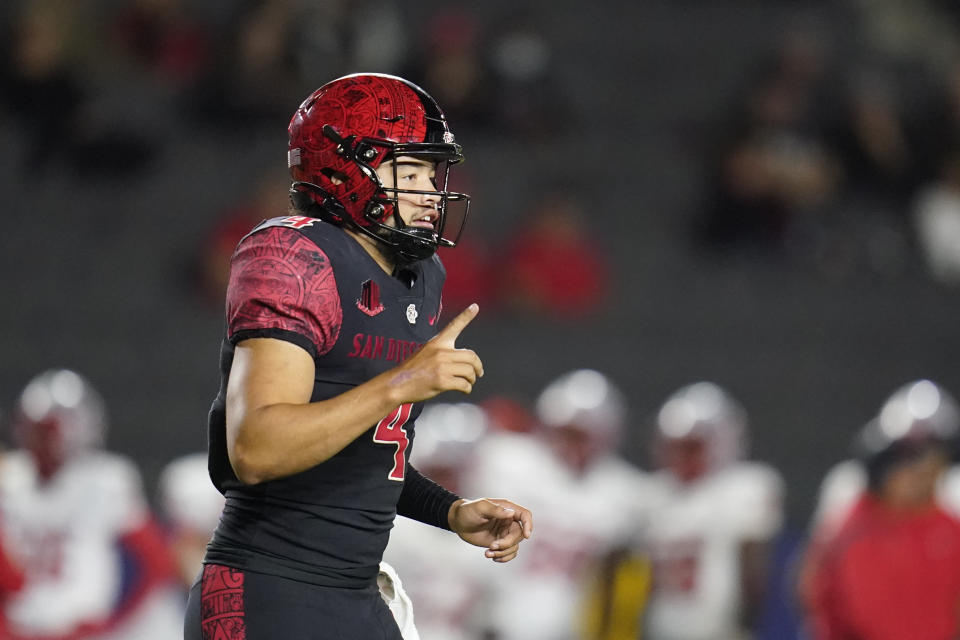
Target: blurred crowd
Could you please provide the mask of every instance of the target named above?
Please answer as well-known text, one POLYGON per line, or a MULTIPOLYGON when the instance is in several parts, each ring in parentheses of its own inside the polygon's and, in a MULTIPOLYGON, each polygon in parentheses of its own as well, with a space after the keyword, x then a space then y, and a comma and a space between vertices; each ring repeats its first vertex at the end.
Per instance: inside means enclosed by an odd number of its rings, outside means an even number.
MULTIPOLYGON (((535 11, 519 8, 484 17, 452 4, 415 23, 391 0, 309 2, 304 0, 239 0, 191 4, 182 0, 20 0, 4 6, 0 110, 20 136, 23 176, 35 179, 58 166, 80 179, 147 180, 170 137, 219 136, 272 127, 289 119, 291 108, 322 80, 360 69, 396 73, 429 88, 458 130, 476 138, 510 139, 526 145, 565 137, 582 125, 584 118, 565 92, 555 49, 535 11)), ((951 2, 847 1, 833 13, 846 19, 837 26, 810 20, 779 32, 731 96, 698 131, 697 151, 706 177, 702 200, 689 214, 695 246, 708 252, 799 264, 833 279, 857 273, 888 275, 921 270, 946 287, 960 282, 960 18, 951 2)), ((522 220, 524 235, 504 237, 493 228, 471 229, 460 251, 447 253, 450 299, 487 302, 490 309, 541 312, 580 319, 604 308, 612 271, 584 205, 592 196, 589 185, 567 175, 540 176, 535 202, 516 202, 512 218, 522 220)), ((286 207, 283 180, 265 168, 263 179, 210 215, 209 230, 188 266, 196 293, 218 306, 223 274, 223 254, 250 225, 286 207)), ((482 190, 481 178, 466 164, 454 177, 460 191, 482 190)))
MULTIPOLYGON (((424 24, 408 24, 399 4, 386 0, 310 2, 302 0, 274 0, 192 3, 181 0, 84 0, 68 3, 51 0, 23 0, 6 5, 0 74, 0 111, 13 125, 22 147, 24 180, 42 179, 47 171, 62 170, 77 180, 148 181, 171 137, 230 136, 285 125, 295 105, 322 81, 357 70, 396 73, 430 89, 458 130, 473 136, 495 135, 530 142, 560 134, 574 125, 574 112, 561 93, 551 44, 540 29, 535 13, 517 8, 490 24, 465 9, 449 8, 434 13, 424 24)), ((545 197, 526 205, 523 241, 536 243, 535 255, 521 255, 515 241, 486 236, 474 226, 460 250, 445 255, 451 277, 445 294, 450 303, 478 301, 488 309, 512 309, 578 319, 599 310, 610 268, 586 219, 584 184, 549 176, 545 197)), ((208 230, 186 267, 195 293, 213 308, 220 309, 227 258, 238 240, 258 221, 281 214, 288 208, 286 175, 278 175, 272 157, 257 184, 236 189, 237 201, 227 201, 209 217, 208 230)), ((454 175, 456 189, 477 191, 476 178, 468 164, 454 175)))
MULTIPOLYGON (((401 74, 431 88, 451 120, 463 127, 531 138, 553 134, 569 125, 572 114, 559 91, 551 44, 543 33, 535 12, 517 9, 502 15, 497 24, 489 24, 473 13, 455 6, 431 13, 426 23, 410 24, 398 4, 387 0, 309 2, 302 0, 236 0, 224 2, 189 3, 182 0, 81 0, 67 4, 53 0, 21 0, 4 5, 3 107, 24 125, 33 142, 55 141, 65 155, 59 161, 72 162, 82 171, 83 147, 93 144, 119 142, 133 135, 147 156, 130 168, 119 162, 108 169, 135 171, 149 161, 149 152, 163 146, 163 127, 173 118, 178 126, 215 128, 221 131, 288 120, 291 106, 315 89, 319 80, 362 69, 401 74)), ((34 170, 53 158, 31 155, 27 169, 34 170)), ((45 145, 30 145, 34 153, 45 145)))
MULTIPOLYGON (((817 506, 804 532, 791 532, 784 518, 785 481, 776 467, 749 457, 750 421, 746 407, 723 386, 700 380, 677 389, 656 408, 636 408, 610 377, 594 369, 577 369, 550 379, 534 399, 500 396, 481 402, 434 402, 417 421, 412 461, 427 475, 463 496, 496 495, 510 489, 535 515, 535 533, 511 565, 495 565, 449 532, 398 517, 384 557, 400 576, 396 581, 413 602, 414 622, 422 640, 636 640, 721 640, 948 639, 960 632, 960 417, 960 407, 949 392, 931 380, 911 380, 885 398, 852 441, 849 456, 824 477, 817 506), (648 454, 645 465, 626 461, 620 446, 628 428, 645 432, 648 454)), ((58 369, 40 373, 23 388, 7 423, 10 446, 0 457, 0 637, 15 640, 171 640, 180 636, 187 589, 199 573, 205 547, 218 521, 224 500, 210 482, 205 452, 188 453, 167 463, 154 496, 148 495, 135 462, 104 447, 109 411, 93 383, 74 370, 58 369)))
POLYGON ((960 281, 960 164, 960 17, 954 3, 881 1, 838 3, 847 19, 839 28, 811 22, 794 25, 781 34, 745 78, 719 122, 712 122, 705 137, 708 183, 696 223, 696 237, 701 246, 715 251, 743 253, 755 259, 801 264, 831 279, 864 273, 888 277, 920 270, 942 285, 952 287, 960 281))

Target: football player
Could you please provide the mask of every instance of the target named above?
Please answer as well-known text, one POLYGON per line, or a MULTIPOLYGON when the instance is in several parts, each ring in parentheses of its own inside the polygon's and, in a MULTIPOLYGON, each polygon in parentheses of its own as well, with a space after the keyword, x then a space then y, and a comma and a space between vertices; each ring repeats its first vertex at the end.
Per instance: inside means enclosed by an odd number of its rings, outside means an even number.
POLYGON ((408 461, 416 422, 425 401, 445 391, 471 392, 484 370, 477 353, 456 346, 457 338, 479 311, 474 303, 440 329, 443 266, 435 254, 439 246, 454 247, 466 217, 469 197, 448 189, 449 168, 464 158, 439 106, 423 89, 399 77, 379 74, 356 74, 332 80, 305 98, 288 125, 292 213, 263 222, 241 241, 232 257, 226 304, 226 332, 221 351, 221 387, 209 414, 209 464, 213 483, 226 497, 224 511, 206 553, 202 577, 190 591, 185 627, 186 640, 244 636, 249 640, 314 637, 319 627, 342 637, 399 640, 401 632, 377 590, 380 561, 397 513, 457 534, 498 563, 510 561, 533 529, 530 512, 509 500, 466 500, 427 479, 408 461))
POLYGON ((667 399, 657 414, 654 442, 655 457, 659 470, 653 479, 646 542, 654 566, 653 589, 645 617, 646 631, 653 640, 731 640, 744 637, 755 622, 766 584, 768 547, 782 526, 783 481, 779 472, 765 463, 744 461, 747 426, 746 411, 724 388, 705 380, 682 387, 667 399))
MULTIPOLYGON (((960 429, 960 407, 948 391, 931 380, 919 379, 904 384, 890 394, 881 408, 878 419, 894 424, 905 434, 916 428, 927 427, 945 433, 951 430, 960 429)), ((870 443, 862 441, 862 437, 874 431, 866 430, 860 433, 861 441, 856 444, 853 456, 834 465, 823 478, 811 523, 811 530, 819 535, 841 524, 851 508, 868 486, 868 471, 865 467, 863 451, 870 443)), ((960 468, 955 465, 942 476, 937 488, 938 500, 944 508, 960 517, 960 468)))
POLYGON ((173 562, 161 531, 145 500, 139 471, 129 459, 102 449, 107 422, 104 401, 88 380, 70 369, 47 370, 30 381, 19 397, 13 420, 13 437, 18 448, 5 454, 0 465, 0 521, 4 542, 24 572, 22 588, 5 601, 5 613, 13 637, 125 638, 168 638, 179 632, 182 615, 182 596, 173 589, 173 562))
POLYGON ((622 393, 607 375, 592 369, 579 369, 562 374, 550 382, 538 396, 534 407, 538 425, 532 437, 517 433, 500 435, 490 446, 481 446, 479 484, 502 482, 520 489, 524 503, 537 512, 537 536, 530 540, 510 571, 487 576, 495 586, 487 589, 490 635, 497 638, 535 640, 580 637, 585 628, 601 625, 587 606, 593 603, 591 588, 597 573, 613 552, 633 548, 644 502, 644 473, 618 455, 619 442, 625 425, 627 407, 622 393))
POLYGON ((169 462, 161 472, 158 485, 158 501, 170 544, 176 558, 179 575, 186 589, 192 585, 202 567, 202 560, 206 546, 218 522, 224 503, 224 497, 211 483, 207 466, 207 454, 198 452, 183 455, 169 462))
MULTIPOLYGON (((955 403, 939 386, 927 379, 905 384, 888 398, 877 417, 860 429, 855 444, 857 455, 853 466, 862 482, 851 500, 833 500, 822 513, 804 558, 799 577, 799 589, 809 622, 812 639, 829 640, 854 637, 869 640, 889 638, 953 638, 960 632, 960 520, 943 507, 938 488, 956 453, 960 431, 955 403)), ((841 476, 834 474, 833 483, 841 476)))

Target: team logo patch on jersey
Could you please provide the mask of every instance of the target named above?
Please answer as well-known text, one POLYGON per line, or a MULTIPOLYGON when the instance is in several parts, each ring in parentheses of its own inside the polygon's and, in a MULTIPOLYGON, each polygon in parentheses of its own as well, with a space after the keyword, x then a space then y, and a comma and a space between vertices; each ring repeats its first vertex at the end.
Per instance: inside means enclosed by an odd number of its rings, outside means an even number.
POLYGON ((296 229, 312 226, 318 219, 305 216, 290 216, 281 220, 281 224, 288 227, 296 229))
POLYGON ((373 280, 367 280, 362 283, 360 296, 356 303, 358 308, 364 313, 370 316, 375 316, 384 310, 384 306, 380 300, 379 286, 373 280))
POLYGON ((406 318, 410 324, 415 324, 418 316, 418 312, 414 304, 412 303, 406 308, 406 318))

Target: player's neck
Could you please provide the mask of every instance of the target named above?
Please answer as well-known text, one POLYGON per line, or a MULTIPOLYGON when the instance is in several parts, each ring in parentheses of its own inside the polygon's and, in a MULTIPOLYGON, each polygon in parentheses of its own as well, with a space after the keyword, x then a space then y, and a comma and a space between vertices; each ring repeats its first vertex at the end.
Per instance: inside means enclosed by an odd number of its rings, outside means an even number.
POLYGON ((346 233, 357 241, 361 246, 382 269, 388 274, 393 274, 396 266, 394 261, 382 250, 378 242, 364 234, 350 229, 344 229, 346 233))

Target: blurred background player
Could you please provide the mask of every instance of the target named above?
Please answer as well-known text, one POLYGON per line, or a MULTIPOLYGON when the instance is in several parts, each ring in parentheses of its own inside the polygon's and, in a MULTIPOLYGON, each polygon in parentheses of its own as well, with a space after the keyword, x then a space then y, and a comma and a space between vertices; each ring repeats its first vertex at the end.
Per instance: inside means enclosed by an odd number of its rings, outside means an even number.
POLYGON ((769 561, 769 547, 782 525, 783 481, 778 471, 764 463, 744 461, 748 425, 746 411, 726 390, 711 382, 699 382, 677 389, 662 406, 657 416, 654 450, 658 471, 653 477, 645 541, 654 566, 653 589, 645 616, 645 636, 655 640, 724 640, 750 637, 763 598, 769 561))
MULTIPOLYGON (((477 628, 479 595, 483 585, 482 573, 488 564, 480 554, 447 532, 408 518, 396 518, 383 559, 395 567, 412 602, 416 626, 421 640, 464 640, 473 637, 472 630, 477 628)), ((465 478, 469 475, 478 445, 488 431, 487 417, 483 409, 471 402, 429 404, 418 419, 411 461, 420 471, 443 486, 458 494, 465 490, 465 478)))
MULTIPOLYGON (((879 419, 887 424, 898 424, 897 428, 906 434, 916 428, 927 428, 944 433, 960 429, 960 407, 952 395, 944 388, 931 380, 919 379, 904 384, 893 392, 886 400, 880 410, 879 419)), ((829 470, 821 482, 817 501, 811 521, 811 531, 822 533, 829 528, 836 528, 866 489, 868 484, 864 458, 859 454, 838 463, 829 470)), ((960 468, 954 467, 942 476, 937 488, 938 499, 945 508, 960 516, 960 468)))
MULTIPOLYGON (((24 581, 24 575, 22 569, 11 557, 7 551, 5 542, 0 536, 0 638, 7 638, 9 634, 5 611, 5 603, 16 592, 22 588, 24 581)), ((2 465, 2 456, 6 454, 0 448, 0 465, 2 465)), ((6 417, 0 411, 0 418, 6 417)))
POLYGON ((639 526, 644 487, 644 473, 617 455, 627 409, 622 393, 607 376, 593 369, 569 371, 550 382, 538 396, 534 410, 538 423, 533 436, 518 433, 502 434, 494 446, 482 446, 478 477, 483 486, 503 484, 523 493, 522 502, 538 513, 537 535, 530 539, 510 570, 497 572, 495 587, 487 589, 488 638, 557 640, 582 637, 590 614, 584 611, 595 571, 614 551, 631 547, 639 526))
POLYGON ((184 601, 186 592, 196 579, 202 567, 202 561, 206 545, 217 525, 224 503, 224 498, 211 482, 207 466, 207 455, 204 451, 183 455, 169 462, 160 475, 158 491, 158 501, 169 541, 177 563, 178 575, 184 586, 184 601))
POLYGON ((937 491, 957 451, 958 429, 955 403, 934 383, 923 379, 901 387, 885 403, 879 415, 862 428, 856 439, 857 460, 846 468, 861 473, 835 474, 832 482, 838 483, 842 477, 863 479, 860 491, 853 492, 846 484, 840 494, 835 483, 832 489, 841 498, 829 498, 813 533, 800 574, 799 592, 806 611, 811 637, 815 640, 945 639, 958 637, 960 622, 960 521, 943 507, 937 491))
POLYGON ((0 508, 3 542, 25 573, 22 588, 3 603, 10 635, 19 638, 168 639, 180 634, 182 599, 172 588, 172 562, 164 540, 144 497, 139 471, 127 458, 102 450, 107 423, 104 401, 90 383, 76 372, 62 369, 46 371, 31 380, 20 396, 13 419, 13 439, 19 448, 4 455, 0 468, 0 508))

